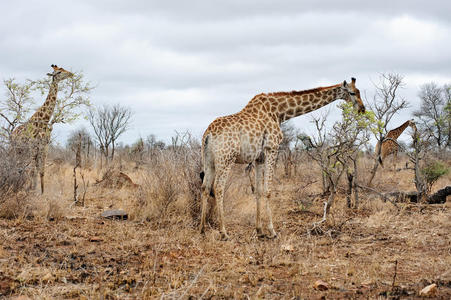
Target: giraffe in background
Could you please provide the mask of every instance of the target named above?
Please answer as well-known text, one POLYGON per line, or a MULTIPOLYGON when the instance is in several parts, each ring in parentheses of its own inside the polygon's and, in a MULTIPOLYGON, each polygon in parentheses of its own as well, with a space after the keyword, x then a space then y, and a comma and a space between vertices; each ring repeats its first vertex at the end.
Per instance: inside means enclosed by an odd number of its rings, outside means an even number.
MULTIPOLYGON (((414 120, 408 120, 400 126, 394 129, 389 131, 386 136, 382 142, 382 147, 380 152, 380 156, 378 158, 379 162, 383 167, 383 160, 389 155, 393 154, 393 164, 394 168, 396 167, 397 155, 399 148, 399 144, 397 143, 397 139, 403 132, 407 127, 411 127, 412 129, 417 130, 414 120)), ((380 142, 377 143, 375 151, 376 155, 379 152, 380 142)))
POLYGON ((271 196, 271 187, 277 152, 283 136, 280 126, 281 123, 289 119, 318 109, 338 99, 343 99, 352 103, 359 112, 364 112, 365 108, 360 96, 360 92, 355 85, 356 81, 353 77, 351 83, 344 82, 336 85, 301 91, 269 93, 263 93, 256 96, 239 112, 235 114, 218 118, 209 125, 202 138, 202 160, 203 170, 200 175, 203 181, 202 188, 202 206, 200 230, 203 234, 205 230, 205 221, 208 198, 215 197, 217 206, 220 232, 223 240, 229 239, 224 225, 223 206, 223 201, 225 185, 233 163, 255 164, 256 204, 256 231, 259 236, 263 236, 261 220, 261 195, 265 199, 268 222, 269 238, 275 238, 277 235, 274 229, 269 201, 271 196))
POLYGON ((36 185, 36 171, 40 175, 41 193, 44 193, 44 181, 45 163, 47 151, 47 147, 50 141, 52 127, 49 123, 54 111, 57 101, 58 83, 74 75, 72 73, 55 65, 51 65, 53 72, 46 74, 52 78, 47 98, 41 107, 31 116, 29 120, 12 131, 12 140, 16 143, 23 144, 23 143, 31 146, 32 159, 34 163, 32 174, 32 188, 34 189, 36 185))

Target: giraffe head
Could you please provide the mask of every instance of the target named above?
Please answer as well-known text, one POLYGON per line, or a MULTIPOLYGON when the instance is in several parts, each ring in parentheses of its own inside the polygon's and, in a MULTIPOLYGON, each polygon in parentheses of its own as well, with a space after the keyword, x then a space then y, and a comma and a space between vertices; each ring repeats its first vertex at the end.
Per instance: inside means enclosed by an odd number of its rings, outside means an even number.
POLYGON ((352 77, 350 85, 345 80, 341 86, 342 94, 341 96, 345 101, 352 102, 355 110, 356 108, 360 113, 364 113, 365 111, 365 107, 361 98, 359 89, 357 89, 355 85, 356 79, 352 77))
POLYGON ((60 81, 68 78, 73 76, 73 73, 70 72, 64 69, 52 64, 51 66, 53 69, 54 70, 53 73, 47 73, 47 75, 52 77, 53 81, 59 82, 60 81))
POLYGON ((408 126, 410 127, 415 131, 417 131, 417 128, 415 123, 413 119, 412 119, 408 121, 410 122, 409 123, 408 126))

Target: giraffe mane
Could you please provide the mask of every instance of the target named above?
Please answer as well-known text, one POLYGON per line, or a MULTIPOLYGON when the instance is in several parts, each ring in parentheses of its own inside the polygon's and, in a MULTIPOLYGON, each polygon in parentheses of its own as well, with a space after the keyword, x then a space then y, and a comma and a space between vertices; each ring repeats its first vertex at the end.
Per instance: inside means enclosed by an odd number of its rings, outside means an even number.
POLYGON ((340 84, 338 84, 334 85, 325 87, 319 87, 311 89, 303 90, 299 91, 283 92, 276 92, 268 93, 265 95, 272 96, 284 96, 282 95, 293 96, 301 95, 318 92, 328 89, 334 88, 340 86, 340 84))

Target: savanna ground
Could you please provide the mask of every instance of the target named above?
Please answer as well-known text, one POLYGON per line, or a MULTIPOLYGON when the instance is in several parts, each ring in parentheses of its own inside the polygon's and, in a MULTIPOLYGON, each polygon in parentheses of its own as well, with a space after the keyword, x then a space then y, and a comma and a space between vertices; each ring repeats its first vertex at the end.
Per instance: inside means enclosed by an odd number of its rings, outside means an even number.
MULTIPOLYGON (((84 206, 73 205, 73 167, 68 162, 50 163, 46 176, 47 190, 43 196, 35 195, 26 201, 12 200, 1 208, 4 215, 0 220, 0 297, 14 297, 22 295, 35 299, 255 299, 334 299, 341 298, 383 299, 416 298, 421 289, 432 282, 438 285, 437 298, 451 299, 451 207, 449 203, 437 204, 398 203, 398 208, 372 194, 362 193, 359 209, 347 209, 344 192, 339 193, 327 222, 321 226, 321 232, 310 232, 313 223, 321 220, 325 197, 321 197, 320 171, 306 158, 289 177, 285 176, 282 167, 278 168, 274 189, 272 205, 275 226, 280 236, 275 240, 259 239, 255 231, 255 201, 243 166, 235 167, 225 198, 226 224, 231 240, 220 242, 218 230, 212 225, 204 236, 199 234, 189 193, 177 164, 142 166, 136 170, 131 162, 122 164, 122 170, 140 187, 115 188, 106 184, 94 184, 105 171, 90 165, 83 169, 87 188, 84 206), (128 220, 110 220, 99 216, 103 211, 110 208, 126 210, 129 215, 128 220), (327 282, 327 290, 313 288, 318 279, 327 282)), ((373 187, 380 191, 414 191, 412 170, 393 171, 388 167, 378 170, 373 187)), ((450 184, 451 174, 436 182, 434 190, 450 184)), ((371 168, 372 160, 363 160, 360 175, 371 168)))

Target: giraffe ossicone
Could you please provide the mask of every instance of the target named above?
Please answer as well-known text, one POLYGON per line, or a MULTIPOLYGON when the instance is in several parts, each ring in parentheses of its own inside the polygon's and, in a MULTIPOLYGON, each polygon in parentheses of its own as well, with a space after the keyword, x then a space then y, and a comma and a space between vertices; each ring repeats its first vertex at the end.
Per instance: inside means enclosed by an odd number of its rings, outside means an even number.
POLYGON ((226 182, 231 168, 234 163, 240 163, 244 164, 255 163, 256 175, 256 229, 259 236, 263 236, 261 217, 261 197, 265 198, 265 204, 268 220, 269 237, 274 239, 277 235, 273 225, 270 206, 271 188, 277 152, 283 136, 280 126, 282 122, 315 110, 336 100, 341 99, 351 102, 359 112, 364 112, 365 108, 360 96, 360 92, 355 85, 356 79, 352 78, 350 83, 345 82, 327 87, 322 87, 301 91, 266 93, 257 95, 238 113, 218 118, 209 125, 202 138, 202 175, 203 179, 201 200, 202 204, 200 231, 205 232, 205 222, 208 197, 214 197, 216 200, 221 238, 226 240, 228 236, 224 224, 223 201, 226 182))
POLYGON ((52 77, 52 79, 47 97, 45 101, 30 118, 23 124, 17 127, 12 133, 12 139, 17 145, 17 143, 21 144, 26 143, 32 147, 31 151, 32 159, 34 163, 33 170, 31 175, 32 179, 32 187, 35 188, 37 172, 40 175, 41 193, 44 193, 44 183, 45 163, 47 151, 47 147, 49 143, 52 129, 50 122, 52 116, 54 112, 57 100, 58 86, 59 82, 73 76, 71 72, 52 64, 53 72, 51 73, 47 73, 47 75, 52 77))

